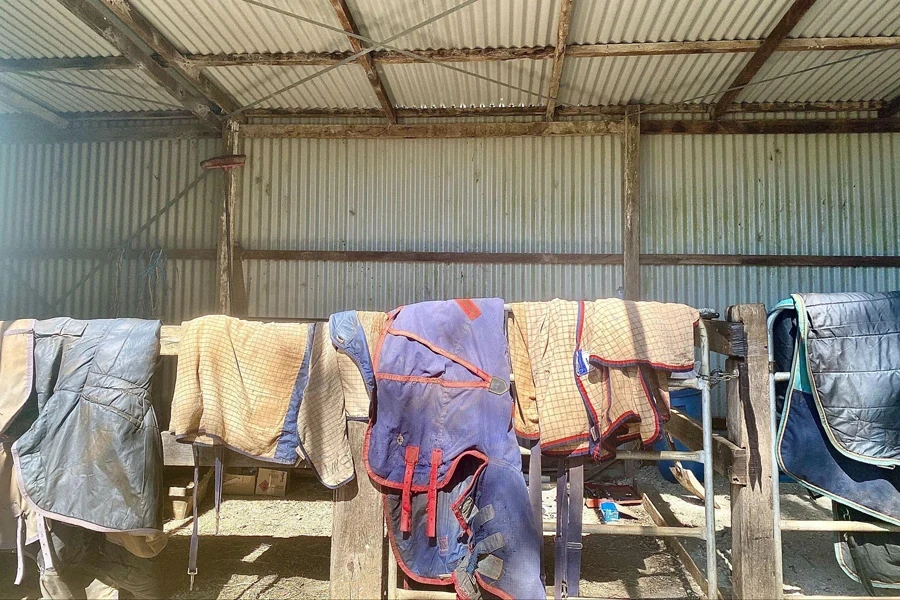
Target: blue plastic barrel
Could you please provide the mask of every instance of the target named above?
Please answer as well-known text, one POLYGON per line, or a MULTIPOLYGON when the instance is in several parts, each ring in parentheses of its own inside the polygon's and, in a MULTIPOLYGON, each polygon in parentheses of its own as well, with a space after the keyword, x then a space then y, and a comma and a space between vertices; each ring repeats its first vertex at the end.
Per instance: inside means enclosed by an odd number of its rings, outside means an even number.
MULTIPOLYGON (((670 401, 671 407, 677 409, 684 414, 699 422, 702 417, 701 391, 686 388, 685 390, 675 390, 670 393, 670 401)), ((699 482, 704 482, 704 468, 702 463, 690 461, 681 461, 683 467, 693 472, 699 482)), ((658 467, 662 476, 669 482, 677 483, 670 469, 674 461, 658 461, 658 467)), ((663 437, 653 445, 653 450, 670 450, 667 441, 663 437)), ((674 439, 675 448, 679 451, 690 451, 687 447, 678 440, 674 439)))

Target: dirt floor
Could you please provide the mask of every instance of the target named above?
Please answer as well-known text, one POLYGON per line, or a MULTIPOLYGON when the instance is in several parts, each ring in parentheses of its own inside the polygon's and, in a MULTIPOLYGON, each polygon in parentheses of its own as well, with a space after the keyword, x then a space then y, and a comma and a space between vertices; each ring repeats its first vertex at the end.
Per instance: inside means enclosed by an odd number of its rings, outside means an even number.
MULTIPOLYGON (((215 518, 209 497, 204 504, 200 520, 199 574, 193 592, 188 590, 187 560, 191 521, 169 522, 166 529, 171 535, 168 546, 159 557, 169 597, 187 599, 328 598, 332 493, 309 478, 294 478, 286 499, 270 499, 258 497, 226 496, 221 511, 220 535, 214 536, 215 518)), ((701 588, 691 579, 664 541, 649 538, 585 535, 580 593, 581 597, 642 598, 701 597, 701 588)), ((784 540, 785 593, 864 595, 863 589, 840 571, 834 559, 830 534, 785 532, 784 540)), ((640 468, 636 477, 640 488, 658 490, 676 516, 687 525, 703 525, 703 505, 679 487, 662 479, 654 465, 640 468)), ((725 595, 730 596, 730 550, 728 486, 723 480, 717 487, 717 540, 720 587, 725 595)), ((808 519, 831 518, 827 500, 812 501, 798 485, 785 485, 782 503, 785 518, 808 519)), ((12 586, 15 570, 14 556, 0 553, 0 598, 38 598, 37 575, 31 564, 24 586, 12 586)), ((696 563, 705 571, 705 549, 701 540, 684 540, 696 563)), ((547 580, 552 583, 553 540, 545 536, 545 563, 548 567, 547 580)), ((545 491, 545 519, 554 519, 554 491, 545 491)), ((585 509, 585 523, 601 522, 594 510, 585 509)), ((638 523, 652 524, 648 516, 637 506, 638 523)))

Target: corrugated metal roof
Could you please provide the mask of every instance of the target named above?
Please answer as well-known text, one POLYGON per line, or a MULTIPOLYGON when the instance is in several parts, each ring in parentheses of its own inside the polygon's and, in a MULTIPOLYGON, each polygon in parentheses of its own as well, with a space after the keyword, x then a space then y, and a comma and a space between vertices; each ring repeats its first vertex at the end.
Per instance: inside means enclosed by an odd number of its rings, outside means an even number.
POLYGON ((93 56, 111 56, 119 54, 116 50, 55 0, 4 0, 0 5, 0 58, 43 58, 93 56))
POLYGON ((900 93, 900 50, 888 50, 866 56, 867 51, 834 51, 791 53, 776 53, 767 62, 753 80, 760 83, 772 77, 794 73, 798 71, 853 57, 858 59, 782 78, 774 81, 755 84, 743 90, 738 100, 751 102, 812 101, 888 100, 900 93))
POLYGON ((425 63, 380 65, 385 84, 389 89, 395 104, 400 107, 444 106, 533 105, 545 104, 547 99, 540 96, 547 93, 552 66, 551 60, 521 60, 494 62, 458 63, 451 65, 468 72, 487 77, 533 92, 528 93, 451 70, 442 65, 425 63))
POLYGON ((750 54, 707 54, 701 55, 615 57, 593 58, 570 58, 566 60, 561 84, 560 104, 573 105, 599 105, 637 103, 676 103, 692 99, 697 102, 709 102, 715 100, 715 96, 698 99, 697 97, 727 88, 739 70, 749 58, 750 54))
POLYGON ((575 2, 569 42, 578 44, 740 39, 757 39, 764 38, 791 4, 793 0, 750 0, 744 1, 700 0, 603 0, 575 2))
MULTIPOLYGON (((259 108, 287 107, 293 108, 368 108, 381 106, 362 68, 356 63, 341 66, 258 105, 259 108)), ((231 94, 242 104, 247 104, 327 68, 323 66, 303 66, 291 67, 269 66, 242 66, 238 67, 218 67, 207 69, 210 78, 231 94)))
POLYGON ((22 74, 0 73, 0 79, 30 98, 57 112, 102 112, 180 109, 180 105, 141 70, 112 70, 108 71, 70 71, 39 74, 40 79, 22 74), (136 97, 128 98, 74 87, 46 79, 79 84, 136 97))
MULTIPOLYGON (((183 52, 202 54, 259 52, 324 51, 351 50, 346 36, 239 0, 132 0, 134 6, 183 52)), ((327 0, 298 1, 294 0, 264 0, 264 4, 339 28, 335 12, 327 0)))
MULTIPOLYGON (((559 5, 558 0, 480 0, 398 39, 392 45, 407 49, 544 46, 555 45, 559 5)), ((376 40, 385 40, 432 17, 461 4, 463 0, 421 0, 401 2, 386 2, 382 0, 348 0, 348 4, 362 33, 376 40)))
POLYGON ((816 37, 875 36, 900 36, 900 3, 895 0, 874 0, 858 1, 836 0, 818 0, 791 33, 789 37, 816 37))

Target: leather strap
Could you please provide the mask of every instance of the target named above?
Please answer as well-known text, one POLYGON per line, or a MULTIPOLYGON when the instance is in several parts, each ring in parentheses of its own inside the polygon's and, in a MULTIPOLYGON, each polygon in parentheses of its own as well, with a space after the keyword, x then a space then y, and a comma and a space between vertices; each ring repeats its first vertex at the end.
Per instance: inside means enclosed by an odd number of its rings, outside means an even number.
POLYGON ((401 494, 401 511, 400 528, 401 532, 406 533, 411 532, 412 492, 412 485, 414 472, 419 453, 419 447, 410 445, 406 447, 405 458, 406 467, 403 486, 401 494))
POLYGON ((221 445, 215 445, 215 452, 214 496, 215 506, 215 517, 216 521, 215 530, 215 535, 219 535, 220 521, 220 512, 222 497, 224 473, 224 468, 225 448, 221 445))
POLYGON ((560 600, 568 597, 567 579, 568 575, 567 557, 568 559, 567 547, 569 522, 568 477, 567 461, 560 459, 557 468, 557 485, 556 506, 557 510, 555 548, 555 563, 554 596, 555 600, 560 600))
POLYGON ((40 547, 43 556, 44 568, 45 571, 55 571, 55 563, 50 545, 48 529, 46 524, 46 520, 43 516, 37 515, 37 527, 40 547))
MULTIPOLYGON (((542 531, 543 527, 542 492, 541 483, 542 465, 540 444, 536 442, 532 447, 530 451, 530 455, 528 477, 528 493, 534 519, 539 531, 542 531)), ((541 552, 540 563, 540 570, 541 580, 545 582, 545 574, 544 570, 543 557, 541 552)))
POLYGON ((194 582, 197 571, 197 561, 199 534, 199 519, 197 493, 199 486, 199 455, 197 445, 192 445, 193 460, 194 464, 193 481, 193 518, 192 531, 189 549, 189 558, 188 573, 190 577, 190 590, 193 591, 194 582))
POLYGON ((16 577, 14 583, 16 585, 21 585, 24 577, 24 553, 26 533, 25 520, 24 515, 20 514, 17 518, 16 527, 16 540, 17 566, 16 577))
POLYGON ((568 538, 566 542, 567 592, 570 597, 578 597, 581 565, 582 543, 582 527, 584 500, 584 464, 579 458, 572 461, 567 461, 569 473, 568 481, 569 503, 569 516, 568 538), (573 461, 578 463, 573 465, 573 461))

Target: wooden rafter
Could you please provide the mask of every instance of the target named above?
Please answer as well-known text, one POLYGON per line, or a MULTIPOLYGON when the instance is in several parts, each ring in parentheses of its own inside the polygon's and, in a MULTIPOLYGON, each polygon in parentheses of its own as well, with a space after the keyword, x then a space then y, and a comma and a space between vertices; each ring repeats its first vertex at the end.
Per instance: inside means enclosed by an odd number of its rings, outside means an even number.
POLYGON ((548 93, 548 99, 545 119, 554 120, 556 116, 557 100, 559 92, 564 63, 566 55, 568 35, 572 17, 573 0, 560 0, 560 11, 557 26, 557 40, 554 48, 552 73, 548 93))
POLYGON ((878 114, 879 118, 885 119, 895 117, 900 113, 900 95, 899 95, 879 109, 878 114))
POLYGON ((802 18, 815 4, 816 0, 796 0, 790 7, 737 76, 715 106, 711 114, 712 119, 718 119, 725 113, 729 105, 736 99, 743 89, 760 70, 771 56, 779 47, 802 18))
MULTIPOLYGON (((360 55, 358 62, 363 68, 377 98, 388 121, 393 124, 398 123, 394 108, 375 65, 371 53, 360 55)), ((345 0, 330 0, 342 28, 349 34, 360 35, 359 30, 345 0)), ((359 39, 352 36, 347 36, 354 54, 364 49, 359 39)))
POLYGON ((54 127, 63 129, 67 127, 69 123, 65 119, 9 86, 0 82, 0 103, 10 107, 15 108, 53 125, 54 127))
POLYGON ((47 58, 33 59, 29 58, 9 59, 0 59, 0 72, 32 72, 70 70, 105 70, 136 69, 136 65, 125 56, 114 56, 112 57, 87 57, 65 58, 47 58))
POLYGON ((156 58, 188 82, 207 102, 218 106, 222 111, 230 113, 240 107, 235 99, 207 78, 199 68, 193 68, 176 47, 145 17, 130 4, 129 0, 98 0, 117 17, 128 31, 136 36, 156 54, 156 58))
POLYGON ((58 0, 62 5, 119 51, 123 55, 137 65, 152 79, 176 99, 205 125, 216 130, 221 129, 221 123, 215 113, 216 105, 204 98, 191 89, 182 81, 171 74, 157 62, 148 51, 133 41, 126 25, 116 19, 114 14, 104 11, 91 0, 58 0))

